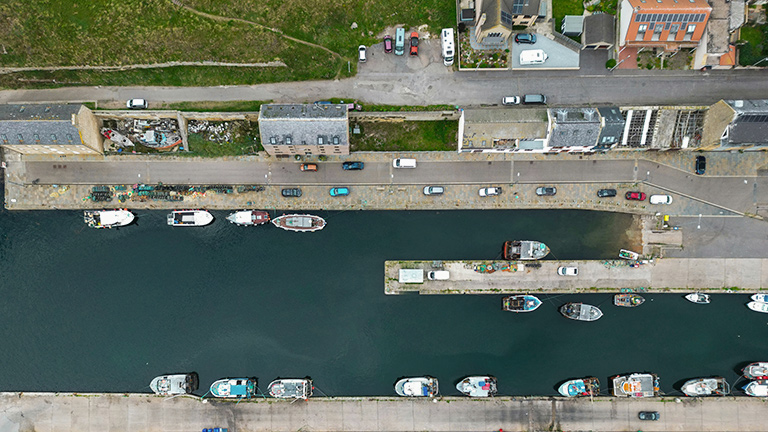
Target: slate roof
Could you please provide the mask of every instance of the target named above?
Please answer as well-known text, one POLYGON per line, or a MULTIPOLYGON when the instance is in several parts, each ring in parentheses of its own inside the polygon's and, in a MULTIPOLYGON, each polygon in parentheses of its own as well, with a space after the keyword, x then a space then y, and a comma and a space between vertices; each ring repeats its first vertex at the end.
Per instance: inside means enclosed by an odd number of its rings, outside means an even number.
POLYGON ((17 145, 82 145, 78 130, 72 123, 72 115, 78 112, 82 105, 77 104, 57 105, 34 104, 30 105, 0 105, 0 144, 17 145))
POLYGON ((482 27, 486 28, 490 28, 497 25, 501 25, 511 30, 513 25, 502 19, 503 12, 513 17, 519 15, 538 16, 539 14, 541 0, 484 0, 481 4, 481 9, 478 16, 486 15, 486 20, 482 27))
POLYGON ((554 128, 550 138, 550 147, 580 146, 587 147, 596 145, 600 130, 600 120, 597 110, 593 108, 557 108, 551 110, 551 114, 554 121, 554 128))
POLYGON ((736 111, 736 118, 730 123, 727 144, 737 145, 750 144, 756 144, 761 145, 768 144, 768 100, 729 100, 731 101, 724 101, 736 111))
POLYGON ((614 144, 620 142, 625 126, 625 120, 618 107, 599 107, 598 111, 602 119, 602 126, 598 140, 598 148, 609 148, 614 144))
POLYGON ((613 45, 615 37, 615 16, 608 14, 599 13, 585 17, 584 22, 584 30, 582 38, 582 44, 586 46, 597 45, 613 45))
POLYGON ((321 138, 323 145, 348 145, 348 117, 346 105, 340 104, 269 104, 261 106, 259 117, 259 127, 262 143, 274 145, 318 145, 321 138))

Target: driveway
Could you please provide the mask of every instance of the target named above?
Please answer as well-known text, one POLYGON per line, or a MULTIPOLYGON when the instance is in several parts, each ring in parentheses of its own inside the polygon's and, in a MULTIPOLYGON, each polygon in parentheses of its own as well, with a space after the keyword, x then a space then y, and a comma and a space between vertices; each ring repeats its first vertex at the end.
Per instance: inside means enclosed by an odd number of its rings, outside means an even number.
POLYGON ((535 44, 521 44, 515 43, 510 37, 511 55, 511 68, 514 70, 541 70, 564 69, 579 69, 579 53, 574 51, 547 37, 539 34, 535 44), (527 50, 540 50, 544 51, 548 57, 544 63, 531 65, 520 65, 520 53, 527 50))

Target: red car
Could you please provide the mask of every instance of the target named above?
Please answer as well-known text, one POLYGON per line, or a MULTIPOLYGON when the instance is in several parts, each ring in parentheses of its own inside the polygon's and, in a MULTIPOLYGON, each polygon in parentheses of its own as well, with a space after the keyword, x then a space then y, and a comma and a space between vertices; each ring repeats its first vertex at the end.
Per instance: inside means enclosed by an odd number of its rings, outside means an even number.
POLYGON ((646 198, 646 194, 641 192, 628 192, 624 195, 627 200, 631 200, 644 201, 646 198))
POLYGON ((391 53, 393 49, 393 45, 392 38, 390 35, 386 35, 383 40, 385 53, 391 53))
POLYGON ((418 55, 419 36, 417 32, 412 32, 410 36, 410 55, 418 55))

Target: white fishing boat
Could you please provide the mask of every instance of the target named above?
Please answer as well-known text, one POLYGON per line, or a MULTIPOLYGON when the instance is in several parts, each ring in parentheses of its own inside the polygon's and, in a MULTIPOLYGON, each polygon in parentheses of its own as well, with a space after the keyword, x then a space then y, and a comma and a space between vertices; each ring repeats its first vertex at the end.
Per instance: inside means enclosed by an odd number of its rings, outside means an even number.
POLYGON ((530 312, 536 310, 542 303, 536 296, 530 295, 514 295, 503 298, 503 310, 513 312, 530 312))
POLYGON ((758 294, 753 294, 750 299, 756 302, 768 303, 768 294, 764 293, 756 293, 758 294))
POLYGON ((759 397, 768 397, 768 380, 756 380, 749 383, 743 388, 746 394, 750 396, 759 397))
POLYGON ((113 210, 102 210, 84 211, 84 220, 87 225, 94 228, 111 228, 125 226, 134 221, 135 217, 132 212, 126 209, 117 209, 113 210))
POLYGON ((232 213, 225 218, 232 223, 241 226, 253 226, 265 224, 270 221, 270 216, 267 211, 255 210, 243 210, 232 213))
POLYGON ((494 396, 497 392, 497 381, 495 377, 489 376, 470 376, 461 380, 456 386, 457 390, 466 396, 475 397, 485 397, 494 396))
POLYGON ((591 305, 580 303, 568 303, 559 308, 562 315, 570 319, 581 321, 589 321, 587 322, 595 321, 603 316, 602 312, 598 307, 591 305))
POLYGON ((730 387, 727 381, 722 377, 714 377, 712 378, 700 378, 689 380, 682 385, 681 389, 685 395, 694 397, 701 396, 710 396, 717 395, 724 396, 730 394, 730 387))
POLYGON ((629 260, 637 260, 640 258, 640 254, 635 252, 624 249, 620 249, 619 255, 617 255, 621 258, 629 260))
POLYGON ((620 397, 643 398, 658 396, 660 390, 658 377, 654 374, 644 373, 634 373, 629 375, 620 375, 612 378, 614 396, 620 397))
POLYGON ((768 313, 768 303, 759 302, 755 301, 752 301, 747 304, 748 308, 754 311, 764 313, 768 313))
POLYGON ((743 376, 750 380, 763 379, 768 379, 768 362, 755 362, 749 364, 742 370, 743 376))
POLYGON ((395 390, 398 395, 405 397, 433 397, 437 395, 439 391, 437 378, 429 377, 413 377, 400 379, 395 385, 395 390))
POLYGON ((210 224, 214 218, 210 213, 204 210, 175 210, 167 216, 167 224, 173 226, 196 226, 204 226, 210 224))
POLYGON ((284 399, 303 399, 305 400, 312 396, 314 388, 311 379, 279 379, 270 383, 268 387, 268 392, 272 397, 284 399))
POLYGON ((218 398, 237 399, 250 398, 256 394, 256 378, 225 378, 216 381, 210 386, 210 391, 213 396, 218 398))
POLYGON ((313 215, 301 214, 291 214, 279 216, 271 221, 275 226, 285 230, 297 232, 311 232, 320 230, 324 228, 327 222, 322 217, 313 215))
POLYGON ((566 397, 588 396, 593 397, 599 396, 600 390, 600 386, 598 378, 594 377, 584 377, 586 378, 573 379, 565 382, 558 388, 558 392, 562 395, 566 397))
POLYGON ((198 374, 194 372, 190 373, 184 374, 175 374, 158 376, 151 381, 150 388, 156 394, 164 396, 168 396, 186 394, 190 394, 197 390, 199 382, 198 374))
POLYGON ((692 293, 685 295, 685 298, 689 301, 693 303, 700 304, 709 304, 710 302, 710 296, 711 295, 697 292, 696 293, 692 293))

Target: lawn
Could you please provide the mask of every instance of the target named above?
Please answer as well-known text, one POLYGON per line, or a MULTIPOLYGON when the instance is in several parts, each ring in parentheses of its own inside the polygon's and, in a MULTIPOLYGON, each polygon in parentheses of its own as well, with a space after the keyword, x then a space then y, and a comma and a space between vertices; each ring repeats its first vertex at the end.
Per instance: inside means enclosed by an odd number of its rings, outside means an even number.
POLYGON ((173 154, 179 156, 217 157, 228 156, 234 156, 252 154, 263 150, 259 140, 258 126, 256 122, 244 121, 232 121, 227 123, 231 124, 232 137, 231 141, 219 143, 206 139, 206 133, 190 133, 188 139, 190 152, 179 152, 173 154))
POLYGON ((559 33, 563 18, 567 15, 582 15, 584 10, 583 3, 582 1, 574 0, 552 0, 552 8, 553 16, 556 21, 556 29, 559 33))
MULTIPOLYGON (((768 57, 768 25, 756 26, 745 26, 741 27, 740 34, 741 40, 747 43, 739 46, 739 63, 743 66, 750 66, 768 57)), ((761 62, 758 66, 768 67, 768 60, 761 62)))
POLYGON ((361 134, 350 134, 350 146, 352 151, 456 151, 457 145, 458 121, 413 121, 411 122, 360 122, 361 134))

